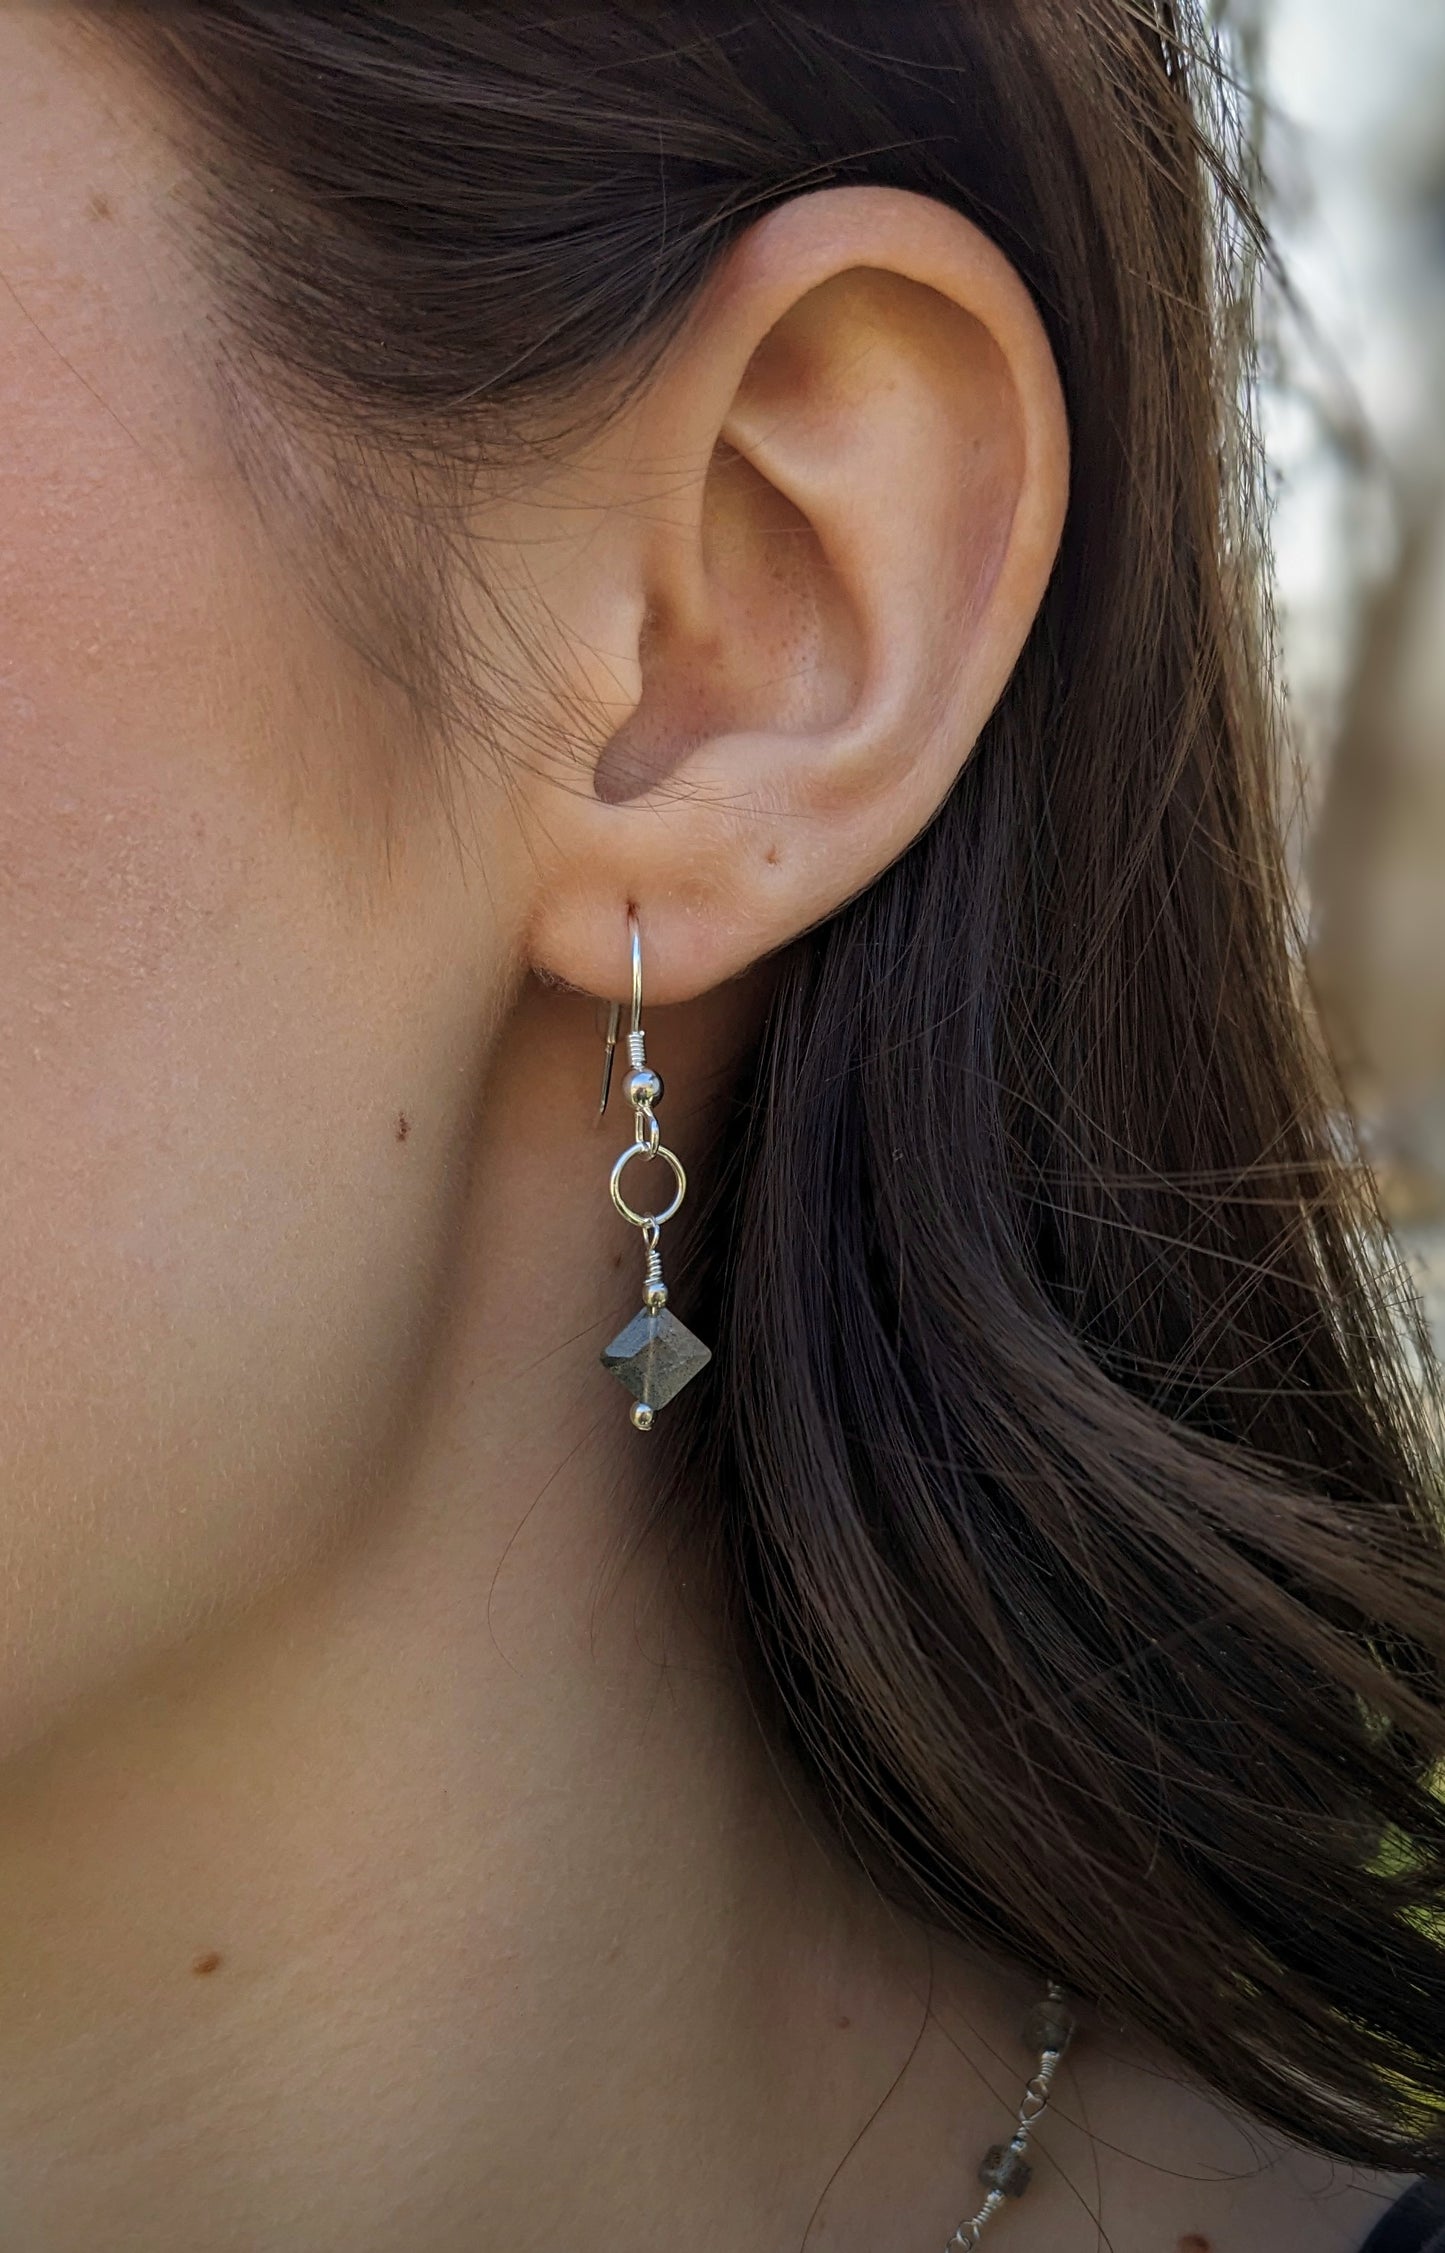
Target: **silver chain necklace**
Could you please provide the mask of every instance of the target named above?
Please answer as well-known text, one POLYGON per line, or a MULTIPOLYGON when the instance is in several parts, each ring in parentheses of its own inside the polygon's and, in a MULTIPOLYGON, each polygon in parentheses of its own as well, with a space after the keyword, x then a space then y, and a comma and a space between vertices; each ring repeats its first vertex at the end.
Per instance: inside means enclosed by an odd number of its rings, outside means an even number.
POLYGON ((991 2145, 979 2167, 977 2179, 987 2187, 987 2195, 975 2213, 960 2223, 945 2247, 945 2253, 970 2253, 978 2244, 982 2229, 1008 2199, 1022 2196, 1033 2176, 1027 2153, 1031 2131, 1047 2107, 1056 2070, 1077 2024, 1060 1983, 1050 1980, 1045 1997, 1029 2010, 1021 2030, 1025 2044, 1039 2052, 1039 2063, 1027 2083, 1018 2110, 1015 2131, 1008 2141, 991 2145))

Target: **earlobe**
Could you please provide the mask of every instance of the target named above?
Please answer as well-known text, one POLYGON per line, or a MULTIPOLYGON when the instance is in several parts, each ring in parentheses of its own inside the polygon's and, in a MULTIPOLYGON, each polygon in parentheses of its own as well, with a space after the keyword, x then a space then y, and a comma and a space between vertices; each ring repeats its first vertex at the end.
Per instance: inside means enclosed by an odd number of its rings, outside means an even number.
POLYGON ((1004 256, 962 215, 903 190, 823 190, 772 212, 739 243, 616 438, 612 475, 635 536, 628 559, 639 592, 634 707, 600 744, 590 782, 553 821, 551 866, 533 937, 538 965, 594 992, 617 992, 628 904, 643 906, 658 1000, 681 1000, 723 981, 833 912, 900 854, 942 804, 1023 647, 1053 566, 1067 497, 1067 438, 1057 375, 1039 315, 1004 256), (673 468, 665 509, 656 507, 657 464, 673 468))

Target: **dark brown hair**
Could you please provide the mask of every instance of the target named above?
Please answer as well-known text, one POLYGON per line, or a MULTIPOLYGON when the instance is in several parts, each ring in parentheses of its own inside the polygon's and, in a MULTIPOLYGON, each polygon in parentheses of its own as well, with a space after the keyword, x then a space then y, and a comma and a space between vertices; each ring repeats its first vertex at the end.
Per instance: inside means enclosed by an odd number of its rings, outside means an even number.
POLYGON ((1315 2147, 1371 2164, 1445 2171, 1445 1545, 1417 1331, 1296 992, 1297 951, 1273 818, 1278 749, 1264 651, 1265 588, 1248 530, 1256 469, 1238 374, 1258 225, 1230 158, 1238 112, 1195 12, 1168 0, 636 0, 593 6, 209 0, 130 12, 199 136, 201 208, 250 382, 382 458, 481 458, 545 407, 615 396, 665 343, 719 257, 759 211, 821 183, 880 180, 940 198, 975 218, 1016 262, 1044 317, 1064 381, 1074 447, 1071 505, 1058 570, 1013 681, 939 818, 869 891, 790 949, 715 1169, 694 1279, 717 1368, 673 1414, 679 1453, 659 1518, 709 1568, 767 1728, 848 1851, 929 1925, 996 1949, 1149 2030, 1211 2085, 1315 2147))

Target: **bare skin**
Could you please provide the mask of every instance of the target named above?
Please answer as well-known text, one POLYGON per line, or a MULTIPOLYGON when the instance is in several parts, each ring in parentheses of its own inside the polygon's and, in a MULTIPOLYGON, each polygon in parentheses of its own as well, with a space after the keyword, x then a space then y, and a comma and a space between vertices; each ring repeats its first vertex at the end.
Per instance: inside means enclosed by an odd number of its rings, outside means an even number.
MULTIPOLYGON (((237 469, 213 356, 215 311, 181 250, 178 161, 146 90, 68 8, 0 11, 0 705, 0 1495, 0 2240, 15 2253, 425 2253, 699 2246, 748 2253, 929 2253, 977 2201, 976 2160, 1007 2127, 1029 2062, 1015 2030, 1032 1985, 935 1949, 829 1861, 779 1784, 688 1578, 625 1546, 650 1461, 595 1353, 637 1301, 637 1253, 604 1194, 620 1123, 596 1132, 597 996, 625 992, 627 906, 639 905, 668 1137, 694 1156, 758 1004, 755 964, 886 866, 934 810, 1009 673, 1049 575, 1067 490, 1064 418, 1044 335, 1012 270, 962 218, 883 189, 809 196, 754 228, 657 379, 617 425, 478 522, 489 574, 540 650, 533 720, 571 710, 567 771, 520 756, 459 765, 451 805, 406 781, 396 703, 316 608, 237 469)), ((999 2253, 1242 2253, 1262 2245, 1351 2253, 1399 2185, 1282 2149, 1118 2031, 1093 2026, 1076 2047, 1025 2204, 995 2225, 999 2253)))

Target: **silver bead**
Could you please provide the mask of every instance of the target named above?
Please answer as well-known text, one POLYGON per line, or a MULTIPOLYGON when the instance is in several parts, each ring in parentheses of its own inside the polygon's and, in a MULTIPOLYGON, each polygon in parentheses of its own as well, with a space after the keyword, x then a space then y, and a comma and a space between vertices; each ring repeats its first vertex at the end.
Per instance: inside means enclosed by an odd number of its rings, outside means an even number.
POLYGON ((654 1314, 661 1312, 668 1300, 668 1290, 665 1283, 659 1281, 646 1284, 644 1298, 647 1309, 654 1314))
POLYGON ((644 1401, 637 1401, 630 1410, 630 1419, 634 1427, 643 1432, 649 1431, 653 1426, 655 1418, 655 1410, 644 1401))
POLYGON ((654 1104, 662 1097, 663 1083, 661 1078, 651 1067, 643 1066, 628 1073, 623 1089, 628 1100, 636 1106, 645 1103, 654 1104))

